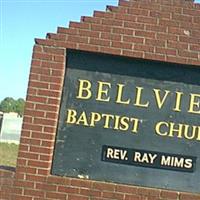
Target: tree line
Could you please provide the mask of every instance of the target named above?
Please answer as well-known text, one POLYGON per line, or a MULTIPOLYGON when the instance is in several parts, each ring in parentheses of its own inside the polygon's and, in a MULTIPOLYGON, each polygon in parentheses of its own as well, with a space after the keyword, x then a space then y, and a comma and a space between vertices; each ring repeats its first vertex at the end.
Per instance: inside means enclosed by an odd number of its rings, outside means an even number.
POLYGON ((23 98, 20 98, 16 100, 14 98, 10 97, 6 97, 5 99, 0 102, 0 111, 3 112, 7 113, 11 112, 15 112, 19 114, 21 116, 23 116, 24 111, 25 101, 23 98))

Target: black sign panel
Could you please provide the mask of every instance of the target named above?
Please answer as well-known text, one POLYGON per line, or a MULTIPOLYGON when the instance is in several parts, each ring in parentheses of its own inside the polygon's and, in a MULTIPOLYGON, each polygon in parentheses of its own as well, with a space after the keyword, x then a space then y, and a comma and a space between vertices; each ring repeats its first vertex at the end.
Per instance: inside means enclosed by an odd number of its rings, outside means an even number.
POLYGON ((112 182, 192 192, 200 192, 200 163, 199 159, 200 153, 200 127, 199 123, 200 119, 200 68, 193 66, 167 63, 113 56, 72 50, 67 50, 67 67, 60 110, 60 114, 52 170, 52 174, 64 176, 75 177, 112 182))
POLYGON ((190 156, 181 155, 173 154, 169 154, 160 152, 150 151, 135 149, 131 149, 104 145, 102 149, 102 160, 108 162, 112 162, 118 164, 122 164, 138 166, 143 167, 157 168, 160 169, 173 170, 187 172, 194 172, 196 164, 196 157, 190 156))

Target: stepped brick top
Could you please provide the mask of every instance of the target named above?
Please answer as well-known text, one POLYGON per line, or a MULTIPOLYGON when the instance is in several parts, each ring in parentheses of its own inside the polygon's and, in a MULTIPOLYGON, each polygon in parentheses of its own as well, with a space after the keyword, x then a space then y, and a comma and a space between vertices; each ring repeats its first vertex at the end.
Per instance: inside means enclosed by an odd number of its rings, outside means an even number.
POLYGON ((86 50, 119 55, 165 61, 199 65, 199 60, 200 28, 199 24, 200 20, 200 4, 194 4, 193 1, 175 0, 167 1, 169 0, 135 0, 127 1, 119 0, 119 6, 107 6, 107 10, 105 12, 99 11, 94 11, 93 17, 81 17, 81 22, 70 22, 69 28, 58 27, 57 34, 48 33, 46 40, 36 39, 36 44, 49 46, 86 50))

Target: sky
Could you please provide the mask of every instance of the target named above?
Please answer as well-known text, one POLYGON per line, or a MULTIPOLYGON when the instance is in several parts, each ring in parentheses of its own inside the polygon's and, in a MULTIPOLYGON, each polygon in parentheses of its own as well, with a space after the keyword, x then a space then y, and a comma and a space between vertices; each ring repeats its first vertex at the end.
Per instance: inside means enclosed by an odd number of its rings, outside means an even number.
MULTIPOLYGON (((117 5, 119 0, 0 0, 0 101, 6 97, 21 98, 25 98, 27 89, 33 45, 34 45, 34 38, 45 38, 47 33, 56 33, 58 26, 64 27, 68 27, 70 21, 80 21, 80 16, 92 16, 94 10, 100 10, 105 11, 107 5, 117 5)), ((200 4, 200 0, 194 1, 200 4)))
POLYGON ((100 10, 105 11, 107 5, 117 5, 119 0, 0 0, 0 101, 6 97, 21 98, 25 98, 27 89, 33 45, 34 45, 34 38, 45 38, 47 33, 56 33, 58 26, 64 27, 68 27, 70 21, 80 21, 81 16, 92 16, 94 10, 100 10))

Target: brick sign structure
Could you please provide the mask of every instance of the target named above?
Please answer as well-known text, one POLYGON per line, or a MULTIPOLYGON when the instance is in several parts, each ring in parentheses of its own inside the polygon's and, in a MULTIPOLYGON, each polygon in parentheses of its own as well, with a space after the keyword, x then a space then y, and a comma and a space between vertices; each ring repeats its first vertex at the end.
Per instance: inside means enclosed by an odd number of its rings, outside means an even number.
POLYGON ((198 176, 200 155, 197 147, 199 143, 199 81, 200 51, 200 6, 192 1, 176 0, 132 0, 128 1, 120 0, 118 7, 108 6, 105 12, 94 11, 94 17, 82 17, 81 22, 71 22, 69 28, 59 28, 56 34, 47 34, 47 39, 36 39, 33 54, 24 119, 16 171, 11 198, 17 200, 34 200, 55 199, 78 200, 167 200, 200 200, 198 176), (106 68, 106 74, 101 65, 96 71, 94 64, 89 70, 93 73, 87 73, 87 67, 80 72, 81 63, 89 63, 92 56, 100 56, 99 60, 106 61, 104 56, 116 60, 110 63, 111 68, 106 68), (85 128, 88 124, 92 126, 105 127, 106 134, 91 128, 93 136, 88 132, 87 137, 77 138, 77 144, 73 146, 74 140, 70 133, 80 136, 75 130, 87 134, 85 128), (148 125, 154 124, 155 128, 153 133, 150 126, 144 129, 150 135, 154 135, 156 139, 152 142, 149 135, 144 144, 140 143, 140 135, 144 134, 140 126, 141 122, 148 125), (120 71, 123 66, 116 63, 118 58, 122 64, 127 60, 131 62, 135 60, 144 61, 150 65, 137 65, 137 70, 131 65, 125 71, 120 71), (188 126, 193 129, 194 136, 185 131, 175 133, 174 122, 186 130, 188 126), (106 143, 104 139, 109 139, 112 129, 117 129, 114 138, 120 140, 115 143, 110 142, 106 143), (109 124, 108 117, 104 116, 104 121, 97 123, 103 117, 102 113, 113 115, 115 119, 114 124, 109 124), (83 56, 71 62, 76 52, 91 55, 84 60, 83 56), (95 154, 87 154, 84 150, 91 150, 90 145, 98 146, 95 154), (89 161, 98 161, 102 168, 96 168, 97 174, 89 161), (134 117, 130 111, 129 103, 136 107, 139 107, 134 117), (168 157, 176 160, 176 167, 173 163, 166 167, 168 157), (152 70, 148 69, 146 75, 133 74, 144 70, 153 66, 152 70), (96 113, 88 117, 82 111, 93 108, 89 113, 96 113), (118 112, 114 103, 119 104, 125 110, 118 112), (165 110, 169 108, 173 111, 171 117, 169 113, 164 117, 165 110), (129 100, 131 93, 130 88, 134 86, 134 98, 129 100), (153 105, 148 113, 143 112, 149 104, 153 105), (102 169, 106 170, 108 166, 108 176, 100 173, 102 169), (94 96, 88 104, 84 103, 94 92, 94 96), (114 102, 110 107, 106 104, 110 98, 114 102), (152 123, 144 122, 152 115, 152 123), (115 94, 111 89, 112 85, 119 92, 115 94), (75 151, 80 146, 79 158, 75 151), (100 102, 96 108, 94 98, 100 102), (148 154, 151 161, 145 163, 148 154), (65 92, 68 96, 63 104, 65 92), (131 141, 135 139, 135 145, 131 145, 131 141), (153 148, 149 149, 149 144, 154 144, 153 148), (110 79, 112 73, 112 66, 115 73, 110 79), (74 167, 77 163, 82 165, 76 168, 74 167), (83 140, 85 149, 80 145, 83 140), (148 93, 143 97, 144 89, 148 93), (162 117, 156 114, 160 110, 162 117), (165 147, 171 141, 172 146, 165 147), (120 113, 127 117, 122 119, 120 113), (93 159, 91 155, 100 156, 93 159), (124 136, 129 140, 127 145, 124 136), (157 144, 160 138, 163 143, 157 144), (126 133, 127 128, 132 133, 126 133), (169 65, 169 68, 165 69, 165 65, 169 65), (125 91, 128 83, 130 87, 125 91), (116 172, 120 172, 116 178, 116 172), (69 72, 73 76, 68 76, 69 72), (136 159, 132 159, 134 154, 136 159), (155 74, 156 69, 159 73, 155 74), (159 68, 156 63, 160 64, 159 68))

